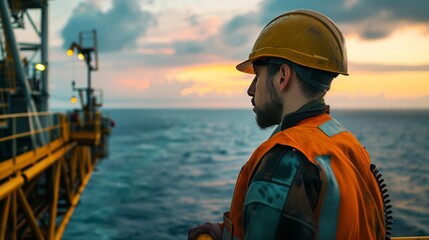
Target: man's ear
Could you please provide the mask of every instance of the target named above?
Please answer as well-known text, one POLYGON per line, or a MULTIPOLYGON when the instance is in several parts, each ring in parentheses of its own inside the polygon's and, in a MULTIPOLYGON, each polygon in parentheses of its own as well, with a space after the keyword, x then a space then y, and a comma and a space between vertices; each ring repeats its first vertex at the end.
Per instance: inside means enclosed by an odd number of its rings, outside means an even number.
POLYGON ((281 91, 284 91, 287 87, 288 86, 292 76, 292 70, 289 65, 285 64, 282 64, 279 71, 280 76, 279 85, 281 91))

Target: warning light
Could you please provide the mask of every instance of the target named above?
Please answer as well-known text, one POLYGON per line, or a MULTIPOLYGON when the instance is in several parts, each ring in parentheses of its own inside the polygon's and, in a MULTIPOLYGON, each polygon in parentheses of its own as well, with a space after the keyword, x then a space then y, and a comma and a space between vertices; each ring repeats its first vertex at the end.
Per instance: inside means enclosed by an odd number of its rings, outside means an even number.
POLYGON ((68 49, 67 52, 68 57, 69 56, 73 56, 74 52, 72 49, 68 49))
POLYGON ((86 58, 85 57, 83 53, 78 53, 77 57, 79 57, 77 58, 82 61, 86 58))
POLYGON ((44 64, 38 63, 35 65, 35 69, 38 71, 42 71, 41 72, 45 71, 46 68, 44 64))
POLYGON ((70 102, 74 104, 77 103, 78 100, 76 96, 72 96, 70 100, 70 102))

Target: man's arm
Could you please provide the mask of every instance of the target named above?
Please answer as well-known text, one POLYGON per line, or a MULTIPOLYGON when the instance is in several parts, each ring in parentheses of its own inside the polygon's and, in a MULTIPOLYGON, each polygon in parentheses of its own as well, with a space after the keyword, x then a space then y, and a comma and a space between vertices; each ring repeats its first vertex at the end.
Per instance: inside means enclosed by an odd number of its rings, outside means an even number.
POLYGON ((317 167, 308 161, 304 155, 298 151, 289 147, 278 145, 268 152, 261 161, 251 180, 244 205, 244 227, 245 235, 244 239, 248 240, 259 239, 314 239, 315 233, 314 212, 318 202, 321 185, 319 174, 317 167))

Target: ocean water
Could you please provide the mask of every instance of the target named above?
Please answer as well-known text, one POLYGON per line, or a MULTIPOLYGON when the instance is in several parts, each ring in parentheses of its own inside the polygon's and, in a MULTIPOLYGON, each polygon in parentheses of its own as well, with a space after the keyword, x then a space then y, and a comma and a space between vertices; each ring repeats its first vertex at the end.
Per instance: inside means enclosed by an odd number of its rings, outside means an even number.
MULTIPOLYGON (((262 131, 256 125, 253 112, 249 110, 111 110, 106 111, 116 123, 110 142, 110 156, 99 163, 64 234, 63 239, 97 240, 110 239, 187 239, 187 233, 189 228, 207 221, 221 221, 222 213, 228 210, 236 178, 242 165, 246 162, 253 150, 270 135, 273 129, 262 131)), ((429 235, 429 110, 333 110, 332 115, 354 134, 369 151, 373 161, 381 171, 386 181, 393 204, 394 227, 393 236, 420 235, 429 235)))

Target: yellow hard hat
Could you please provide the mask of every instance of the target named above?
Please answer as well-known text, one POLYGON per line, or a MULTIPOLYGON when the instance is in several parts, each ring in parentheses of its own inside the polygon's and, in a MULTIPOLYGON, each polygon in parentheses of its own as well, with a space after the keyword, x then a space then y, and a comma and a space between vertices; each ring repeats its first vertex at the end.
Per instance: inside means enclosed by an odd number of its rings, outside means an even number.
POLYGON ((309 10, 295 10, 282 14, 274 19, 266 25, 259 35, 247 60, 241 63, 236 66, 237 70, 248 73, 254 73, 252 62, 259 59, 267 57, 273 57, 286 59, 303 66, 307 67, 345 75, 348 75, 347 64, 347 57, 345 40, 337 26, 328 18, 320 13, 309 10))

